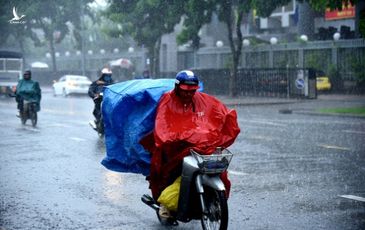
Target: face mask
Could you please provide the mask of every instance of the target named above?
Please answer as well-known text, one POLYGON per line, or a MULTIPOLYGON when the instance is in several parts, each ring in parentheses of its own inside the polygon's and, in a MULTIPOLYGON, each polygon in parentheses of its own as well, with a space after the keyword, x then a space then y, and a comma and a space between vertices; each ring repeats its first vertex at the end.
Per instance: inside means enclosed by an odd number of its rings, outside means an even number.
POLYGON ((103 81, 110 82, 111 80, 111 76, 109 75, 104 75, 103 79, 105 80, 103 81))

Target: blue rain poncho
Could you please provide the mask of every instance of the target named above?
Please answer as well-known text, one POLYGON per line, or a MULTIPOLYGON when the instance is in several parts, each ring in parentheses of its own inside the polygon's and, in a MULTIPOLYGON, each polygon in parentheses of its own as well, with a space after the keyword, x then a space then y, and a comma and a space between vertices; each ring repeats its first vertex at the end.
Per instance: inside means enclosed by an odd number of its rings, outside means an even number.
POLYGON ((141 139, 152 131, 154 127, 157 106, 162 95, 166 92, 174 88, 175 79, 142 79, 140 80, 132 80, 111 85, 106 87, 104 91, 102 109, 105 131, 106 156, 101 162, 107 169, 119 172, 128 172, 149 175, 151 154, 139 143, 141 139))

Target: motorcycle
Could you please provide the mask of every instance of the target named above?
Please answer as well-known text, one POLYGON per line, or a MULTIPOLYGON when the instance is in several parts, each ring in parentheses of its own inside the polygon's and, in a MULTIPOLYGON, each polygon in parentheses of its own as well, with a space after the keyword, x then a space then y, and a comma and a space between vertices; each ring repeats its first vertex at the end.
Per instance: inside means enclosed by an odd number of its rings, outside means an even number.
POLYGON ((96 100, 100 100, 100 118, 97 120, 93 121, 89 121, 89 125, 97 132, 100 137, 102 137, 104 134, 104 124, 102 114, 102 107, 103 93, 101 92, 98 97, 95 98, 94 101, 96 100))
POLYGON ((37 102, 36 102, 24 100, 23 101, 22 109, 20 111, 20 118, 23 125, 25 125, 27 120, 31 120, 32 126, 35 127, 37 123, 37 102))
POLYGON ((141 198, 142 201, 150 207, 154 209, 161 224, 166 225, 178 225, 178 221, 183 222, 188 222, 194 219, 200 219, 203 230, 219 229, 222 230, 227 229, 228 225, 228 209, 227 200, 225 194, 225 187, 220 177, 220 174, 226 171, 233 156, 233 154, 227 149, 217 148, 213 154, 209 155, 202 155, 191 149, 190 154, 183 159, 181 180, 178 204, 178 210, 175 212, 171 212, 172 217, 164 221, 159 215, 160 205, 152 197, 145 193, 141 198))

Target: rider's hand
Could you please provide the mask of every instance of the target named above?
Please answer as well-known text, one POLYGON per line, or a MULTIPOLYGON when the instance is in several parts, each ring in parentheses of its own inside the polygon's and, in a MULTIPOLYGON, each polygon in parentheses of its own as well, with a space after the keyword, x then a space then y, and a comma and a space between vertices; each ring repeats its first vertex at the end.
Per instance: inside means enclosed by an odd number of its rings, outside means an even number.
POLYGON ((100 97, 100 93, 95 93, 93 100, 94 98, 94 100, 100 97))

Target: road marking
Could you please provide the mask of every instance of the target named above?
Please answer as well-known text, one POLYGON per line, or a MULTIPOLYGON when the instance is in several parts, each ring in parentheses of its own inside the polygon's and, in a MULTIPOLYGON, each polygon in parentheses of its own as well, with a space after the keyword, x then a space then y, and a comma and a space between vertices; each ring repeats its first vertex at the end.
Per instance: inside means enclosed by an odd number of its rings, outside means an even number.
POLYGON ((322 144, 318 144, 317 146, 329 149, 335 149, 340 150, 349 151, 352 149, 345 147, 338 146, 328 145, 322 144))
POLYGON ((349 130, 345 130, 342 132, 350 133, 361 134, 365 134, 365 132, 361 131, 349 130))
POLYGON ((74 140, 79 142, 86 141, 86 139, 75 137, 71 137, 68 139, 74 140))
POLYGON ((273 138, 265 136, 255 135, 251 135, 253 136, 248 136, 248 138, 252 139, 261 140, 265 140, 269 141, 273 140, 273 138))
POLYGON ((42 111, 49 113, 63 115, 75 115, 75 112, 69 111, 64 111, 52 109, 43 109, 42 111))
POLYGON ((29 131, 38 132, 40 132, 40 130, 36 128, 32 127, 28 127, 24 126, 23 128, 29 131))
POLYGON ((61 123, 53 123, 47 126, 52 127, 57 127, 70 128, 73 126, 61 123))
POLYGON ((249 174, 247 173, 236 171, 228 170, 229 174, 241 176, 245 176, 249 174))
POLYGON ((340 197, 349 199, 358 201, 365 202, 365 198, 357 196, 351 195, 340 195, 340 197))
POLYGON ((248 122, 261 124, 268 125, 283 127, 287 127, 287 125, 286 124, 282 124, 268 121, 256 120, 248 120, 248 122))

